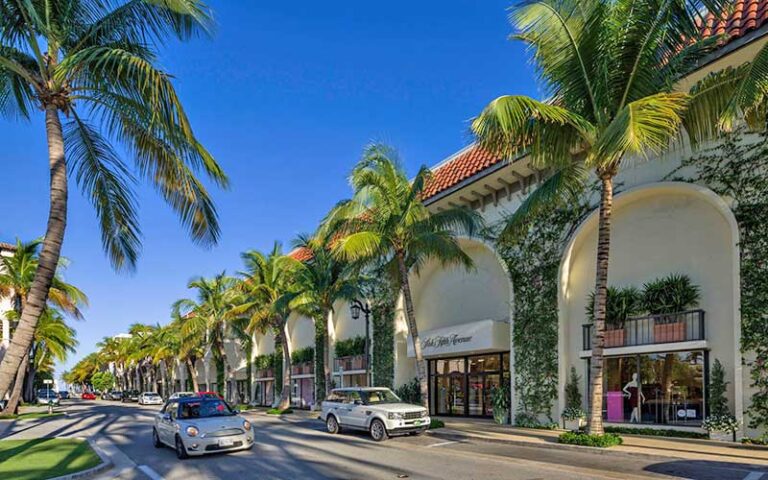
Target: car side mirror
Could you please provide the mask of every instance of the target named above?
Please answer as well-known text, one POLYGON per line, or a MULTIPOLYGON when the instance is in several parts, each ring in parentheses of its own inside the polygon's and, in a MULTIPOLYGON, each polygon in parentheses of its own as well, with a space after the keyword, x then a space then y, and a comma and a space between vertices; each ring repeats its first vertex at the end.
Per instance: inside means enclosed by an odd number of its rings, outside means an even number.
POLYGON ((233 409, 233 412, 236 414, 240 414, 240 410, 238 409, 233 409))
POLYGON ((361 405, 364 403, 360 400, 354 400, 353 403, 355 405, 361 405))

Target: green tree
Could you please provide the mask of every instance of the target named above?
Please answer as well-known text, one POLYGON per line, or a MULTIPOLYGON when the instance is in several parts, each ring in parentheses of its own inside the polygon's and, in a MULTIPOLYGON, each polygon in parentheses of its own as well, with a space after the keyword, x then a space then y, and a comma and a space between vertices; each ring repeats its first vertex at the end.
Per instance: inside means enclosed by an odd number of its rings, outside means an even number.
POLYGON ((675 0, 528 0, 514 7, 509 18, 517 33, 512 37, 530 48, 546 101, 518 95, 502 96, 490 103, 471 125, 481 147, 506 158, 525 152, 534 168, 550 170, 550 177, 524 201, 502 233, 502 237, 515 237, 528 226, 525 220, 547 203, 573 201, 582 191, 590 170, 597 176, 600 186, 593 339, 592 344, 589 433, 602 434, 603 356, 614 179, 623 165, 665 152, 675 145, 691 143, 694 147, 729 127, 737 116, 745 117, 756 127, 764 120, 768 49, 764 49, 752 62, 710 74, 686 92, 678 89, 677 82, 717 46, 717 37, 701 41, 698 23, 705 8, 720 13, 724 2, 675 0))
POLYGON ((338 235, 333 251, 342 259, 366 263, 370 266, 381 265, 390 279, 403 295, 408 330, 414 345, 417 376, 419 380, 422 402, 427 400, 427 368, 422 353, 409 278, 412 273, 418 274, 420 267, 430 260, 436 260, 447 266, 459 264, 471 269, 473 265, 471 259, 460 247, 457 237, 461 235, 473 236, 483 224, 479 215, 467 208, 451 208, 431 214, 422 201, 425 185, 432 173, 423 166, 411 181, 402 167, 394 150, 386 145, 375 144, 366 148, 360 161, 355 167, 350 179, 354 192, 353 198, 339 203, 325 221, 325 229, 338 235))
POLYGON ((228 276, 223 272, 210 279, 199 277, 189 282, 188 287, 197 291, 196 300, 182 299, 173 304, 174 315, 184 317, 185 333, 191 334, 204 332, 205 343, 211 350, 217 369, 217 391, 227 399, 231 400, 231 394, 229 382, 231 368, 226 354, 225 343, 230 332, 229 314, 236 302, 238 293, 235 289, 236 279, 228 276))
POLYGON ((91 379, 91 383, 94 389, 100 392, 104 392, 114 388, 115 384, 115 377, 111 372, 107 371, 99 372, 92 375, 91 379))
POLYGON ((313 236, 299 235, 294 243, 294 247, 303 251, 309 257, 303 262, 296 261, 295 283, 298 294, 291 304, 292 308, 313 319, 315 328, 315 402, 321 402, 331 390, 331 362, 328 329, 328 318, 334 311, 334 306, 338 301, 350 301, 359 293, 358 284, 360 280, 357 268, 349 262, 331 253, 331 238, 318 233, 313 236))
POLYGON ((297 295, 295 284, 296 261, 282 254, 282 246, 277 241, 268 255, 254 250, 243 253, 242 257, 245 267, 239 286, 240 293, 239 302, 229 313, 234 317, 248 316, 249 320, 248 332, 270 332, 274 335, 276 351, 282 353, 282 372, 275 372, 275 378, 281 378, 281 384, 275 383, 275 390, 280 389, 280 400, 277 408, 286 410, 290 405, 291 377, 291 361, 288 341, 287 322, 291 310, 290 305, 297 295))
POLYGON ((709 416, 716 417, 726 416, 730 415, 730 410, 728 406, 727 391, 727 386, 729 382, 725 381, 725 372, 719 360, 715 358, 711 369, 707 400, 709 409, 709 416))
POLYGON ((206 31, 211 19, 206 6, 199 0, 1 0, 0 5, 0 111, 12 118, 28 118, 35 112, 44 112, 50 177, 48 220, 37 270, 19 324, 0 365, 0 397, 5 396, 32 342, 39 318, 43 313, 58 263, 67 222, 68 180, 69 172, 96 210, 100 226, 102 243, 115 268, 134 267, 140 246, 140 233, 136 213, 136 198, 132 190, 134 175, 118 152, 125 152, 133 158, 137 174, 151 183, 178 215, 196 242, 214 244, 220 235, 216 211, 205 188, 195 175, 201 171, 218 185, 226 186, 226 176, 195 136, 168 73, 157 67, 157 47, 171 38, 185 40, 206 31))

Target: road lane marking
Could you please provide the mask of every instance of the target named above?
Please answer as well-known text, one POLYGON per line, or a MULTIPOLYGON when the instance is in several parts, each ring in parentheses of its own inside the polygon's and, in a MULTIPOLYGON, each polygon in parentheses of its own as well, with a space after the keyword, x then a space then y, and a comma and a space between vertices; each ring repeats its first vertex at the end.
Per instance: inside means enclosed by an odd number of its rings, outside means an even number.
POLYGON ((753 471, 751 472, 745 476, 743 480, 759 480, 763 477, 764 473, 765 472, 753 471))
POLYGON ((152 480, 164 480, 163 477, 156 472, 150 467, 146 465, 139 465, 138 468, 140 470, 145 474, 152 480))
MULTIPOLYGON (((430 448, 443 446, 453 444, 460 443, 457 441, 444 441, 446 442, 442 442, 434 444, 429 445, 425 448, 430 448)), ((749 480, 754 480, 752 479, 751 479, 749 480)))

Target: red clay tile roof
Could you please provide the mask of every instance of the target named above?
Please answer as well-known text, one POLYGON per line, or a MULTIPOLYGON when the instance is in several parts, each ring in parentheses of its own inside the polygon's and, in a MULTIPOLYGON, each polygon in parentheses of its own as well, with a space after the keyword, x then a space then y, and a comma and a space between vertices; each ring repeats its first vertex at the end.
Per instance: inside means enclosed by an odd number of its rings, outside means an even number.
POLYGON ((13 244, 2 242, 0 242, 0 250, 14 251, 16 250, 16 246, 13 244))
POLYGON ((702 38, 720 35, 727 35, 726 43, 743 36, 752 31, 764 26, 768 21, 768 0, 735 0, 731 12, 720 15, 708 14, 701 30, 702 38))
POLYGON ((433 176, 424 188, 423 199, 427 199, 458 184, 464 180, 480 172, 493 165, 499 163, 502 159, 494 156, 479 147, 475 145, 471 145, 458 153, 447 161, 433 169, 433 176))
POLYGON ((291 251, 288 256, 300 262, 304 262, 311 259, 313 255, 311 250, 302 246, 291 251))
MULTIPOLYGON (((423 197, 424 201, 460 183, 470 177, 501 161, 501 158, 497 158, 473 144, 458 153, 447 161, 433 169, 433 177, 425 187, 423 197)), ((721 15, 719 21, 714 14, 709 14, 701 30, 702 37, 706 38, 717 35, 727 35, 726 43, 743 36, 750 32, 768 24, 768 0, 736 0, 731 13, 721 15)))

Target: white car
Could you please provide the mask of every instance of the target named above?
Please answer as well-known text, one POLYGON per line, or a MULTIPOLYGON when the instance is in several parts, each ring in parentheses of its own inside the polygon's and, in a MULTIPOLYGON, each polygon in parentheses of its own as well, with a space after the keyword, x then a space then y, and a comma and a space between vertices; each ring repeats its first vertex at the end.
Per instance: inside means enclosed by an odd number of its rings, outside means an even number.
POLYGON ((322 403, 321 418, 326 424, 327 431, 333 434, 337 433, 343 428, 357 429, 368 431, 375 442, 386 440, 389 436, 409 434, 421 434, 429 428, 431 420, 427 411, 424 407, 405 403, 388 388, 365 387, 335 389, 322 403))
POLYGON ((145 392, 140 394, 138 398, 138 403, 141 405, 163 405, 163 401, 162 397, 158 394, 154 392, 145 392))
POLYGON ((37 393, 36 404, 46 405, 51 404, 57 407, 60 403, 60 399, 56 392, 46 389, 40 389, 37 393))
POLYGON ((254 433, 251 423, 242 417, 225 402, 219 398, 187 397, 168 401, 156 416, 152 434, 154 447, 159 448, 165 445, 173 447, 179 459, 211 453, 249 449, 254 445, 254 433))
POLYGON ((176 400, 180 398, 192 397, 197 396, 195 392, 174 392, 169 398, 169 400, 176 400))

